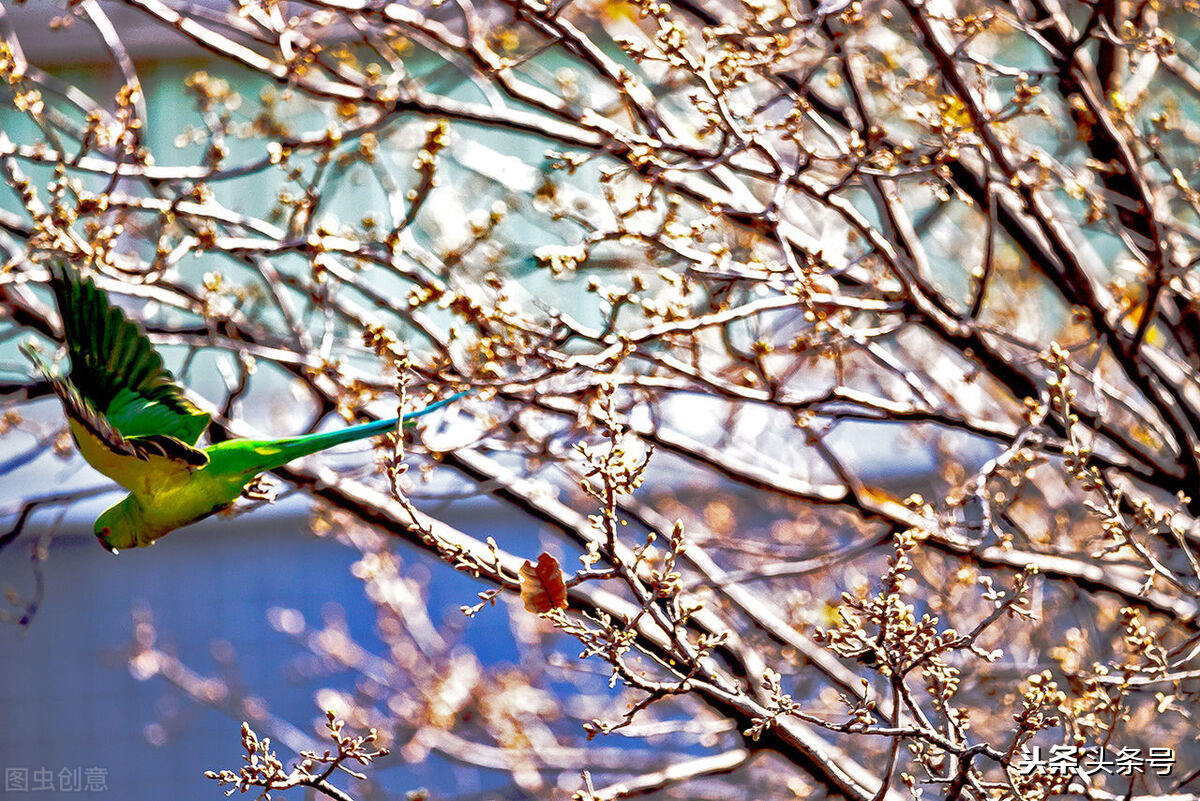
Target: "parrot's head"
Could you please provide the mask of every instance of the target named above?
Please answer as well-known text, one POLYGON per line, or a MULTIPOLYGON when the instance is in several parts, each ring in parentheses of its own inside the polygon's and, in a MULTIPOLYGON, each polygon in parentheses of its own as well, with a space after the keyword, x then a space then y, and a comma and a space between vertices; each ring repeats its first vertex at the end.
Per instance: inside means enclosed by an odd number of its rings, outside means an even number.
POLYGON ((137 502, 132 497, 128 497, 99 515, 94 524, 94 534, 104 548, 115 554, 120 550, 146 544, 145 537, 139 537, 143 528, 141 516, 135 506, 137 502))

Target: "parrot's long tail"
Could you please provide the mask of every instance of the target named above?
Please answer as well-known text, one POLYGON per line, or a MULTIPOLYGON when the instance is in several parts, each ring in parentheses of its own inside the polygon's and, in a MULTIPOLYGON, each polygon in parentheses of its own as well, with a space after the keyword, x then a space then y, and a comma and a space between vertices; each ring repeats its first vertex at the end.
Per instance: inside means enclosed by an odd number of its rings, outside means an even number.
MULTIPOLYGON (((400 422, 400 418, 393 417, 388 419, 365 423, 332 432, 299 436, 262 443, 264 450, 272 450, 274 458, 269 458, 269 464, 258 465, 257 470, 271 470, 293 460, 339 445, 378 435, 395 430, 400 422)), ((418 410, 404 415, 403 420, 404 424, 444 407, 468 394, 469 390, 463 391, 418 410)))

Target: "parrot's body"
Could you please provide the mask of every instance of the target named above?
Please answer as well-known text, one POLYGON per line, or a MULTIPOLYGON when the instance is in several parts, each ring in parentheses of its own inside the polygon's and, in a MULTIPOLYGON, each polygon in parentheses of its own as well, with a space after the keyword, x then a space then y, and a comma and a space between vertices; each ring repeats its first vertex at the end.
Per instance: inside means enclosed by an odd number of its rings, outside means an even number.
MULTIPOLYGON (((196 445, 211 417, 189 401, 141 329, 121 312, 91 280, 83 279, 70 267, 53 266, 50 271, 72 368, 68 378, 55 377, 30 350, 31 357, 49 380, 62 401, 71 432, 83 458, 96 469, 129 490, 129 495, 97 517, 93 533, 110 550, 149 545, 164 535, 232 505, 260 474, 320 450, 396 430, 399 418, 366 423, 337 431, 271 440, 232 439, 200 448, 196 445)), ((444 406, 466 393, 459 393, 404 417, 404 423, 444 406)))

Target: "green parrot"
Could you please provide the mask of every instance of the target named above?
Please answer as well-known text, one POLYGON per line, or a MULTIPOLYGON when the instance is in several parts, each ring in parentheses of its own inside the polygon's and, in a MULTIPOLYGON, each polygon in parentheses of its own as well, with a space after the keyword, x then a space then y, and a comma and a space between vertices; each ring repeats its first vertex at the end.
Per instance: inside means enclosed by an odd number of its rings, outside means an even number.
MULTIPOLYGON (((93 526, 95 536, 109 551, 150 545, 166 534, 229 507, 260 475, 298 458, 339 445, 396 430, 399 417, 357 425, 339 431, 270 440, 233 439, 200 448, 196 446, 211 417, 189 401, 142 330, 122 313, 90 279, 82 279, 72 267, 51 265, 51 284, 58 304, 71 365, 69 377, 55 376, 30 347, 25 351, 49 381, 62 402, 72 435, 84 460, 129 491, 125 498, 99 515, 93 526)), ((405 423, 442 407, 467 394, 462 392, 404 416, 405 423)))

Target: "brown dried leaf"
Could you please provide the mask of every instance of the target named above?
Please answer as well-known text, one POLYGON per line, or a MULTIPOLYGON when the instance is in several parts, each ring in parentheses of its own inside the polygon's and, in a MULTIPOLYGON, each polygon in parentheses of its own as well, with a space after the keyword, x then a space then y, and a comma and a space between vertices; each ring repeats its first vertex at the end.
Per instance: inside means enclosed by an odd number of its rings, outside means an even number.
POLYGON ((537 564, 526 561, 520 569, 521 585, 521 597, 526 610, 535 614, 542 614, 555 609, 561 609, 567 607, 567 592, 562 571, 556 558, 548 553, 544 552, 539 555, 537 564))

